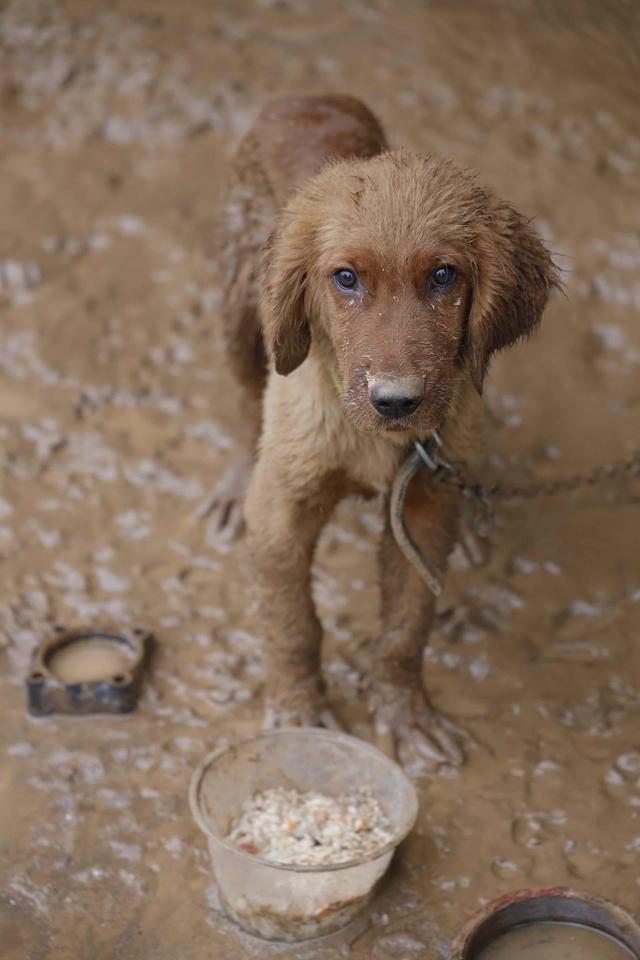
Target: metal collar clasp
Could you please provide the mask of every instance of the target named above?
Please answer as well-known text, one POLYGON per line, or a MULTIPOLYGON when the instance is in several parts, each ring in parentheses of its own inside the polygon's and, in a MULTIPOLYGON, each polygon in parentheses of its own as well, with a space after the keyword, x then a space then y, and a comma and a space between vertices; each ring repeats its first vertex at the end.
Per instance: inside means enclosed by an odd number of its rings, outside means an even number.
POLYGON ((441 458, 440 453, 442 446, 442 440, 437 429, 434 429, 427 439, 423 442, 418 441, 414 441, 414 446, 417 453, 423 463, 432 473, 436 473, 442 470, 451 471, 452 467, 449 463, 441 458))

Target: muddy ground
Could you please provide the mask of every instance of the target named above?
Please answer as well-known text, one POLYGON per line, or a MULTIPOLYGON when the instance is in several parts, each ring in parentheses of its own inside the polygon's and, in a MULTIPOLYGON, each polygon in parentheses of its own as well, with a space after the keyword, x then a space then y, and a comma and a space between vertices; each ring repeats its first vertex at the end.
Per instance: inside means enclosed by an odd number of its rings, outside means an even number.
MULTIPOLYGON (((618 485, 570 497, 501 507, 486 562, 471 568, 457 551, 425 670, 437 704, 471 732, 467 766, 422 782, 419 826, 374 906, 366 929, 321 946, 268 947, 241 934, 220 914, 204 841, 185 804, 189 775, 200 757, 219 742, 258 729, 261 672, 260 637, 242 543, 225 552, 200 514, 217 477, 233 456, 236 396, 213 337, 221 298, 213 240, 220 181, 226 158, 261 102, 274 93, 348 91, 376 108, 394 143, 443 152, 475 167, 489 184, 536 220, 565 271, 566 297, 555 295, 539 337, 496 362, 487 392, 489 423, 487 475, 497 478, 551 477, 627 453, 637 440, 640 405, 640 131, 638 121, 639 6, 631 2, 367 2, 99 0, 13 0, 0 15, 0 338, 2 474, 0 515, 1 585, 0 941, 4 960, 147 958, 152 960, 447 957, 449 940, 469 913, 488 898, 525 885, 570 884, 640 908, 640 587, 638 489, 618 485), (159 650, 138 712, 127 718, 29 720, 22 681, 33 645, 57 623, 80 622, 147 626, 157 634, 159 650)), ((344 504, 322 539, 315 588, 327 635, 325 662, 335 701, 359 734, 368 734, 357 709, 358 683, 376 627, 375 558, 376 508, 344 504)))

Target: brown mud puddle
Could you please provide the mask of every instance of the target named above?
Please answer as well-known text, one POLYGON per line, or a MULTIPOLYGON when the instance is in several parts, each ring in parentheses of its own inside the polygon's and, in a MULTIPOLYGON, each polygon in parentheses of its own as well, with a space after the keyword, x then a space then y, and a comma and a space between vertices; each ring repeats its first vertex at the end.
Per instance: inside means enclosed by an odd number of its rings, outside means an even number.
MULTIPOLYGON (((259 717, 260 643, 242 545, 226 551, 200 516, 214 482, 233 454, 235 395, 212 336, 221 295, 212 245, 219 185, 226 157, 260 102, 273 93, 347 91, 362 97, 378 111, 394 143, 444 152, 475 167, 496 190, 535 218, 566 271, 567 298, 555 297, 538 338, 497 362, 489 384, 488 470, 495 478, 549 477, 617 456, 637 442, 640 285, 638 77, 638 6, 624 3, 332 2, 121 2, 13 0, 0 13, 0 261, 0 433, 3 460, 0 496, 2 763, 0 775, 0 940, 6 960, 54 958, 328 958, 447 957, 448 943, 469 912, 491 897, 526 885, 568 884, 602 894, 636 911, 640 903, 640 587, 638 503, 599 493, 501 508, 490 557, 473 569, 457 553, 424 671, 437 704, 471 733, 468 764, 420 784, 422 807, 418 828, 376 901, 367 926, 321 946, 269 947, 238 934, 220 913, 204 843, 187 810, 186 784, 198 759, 221 740, 254 732, 259 717), (52 624, 83 621, 148 626, 160 640, 152 675, 138 712, 128 718, 30 720, 25 717, 22 678, 32 647, 52 624)), ((358 705, 360 675, 375 628, 375 509, 350 502, 340 509, 323 540, 314 586, 327 633, 325 664, 335 700, 357 733, 367 734, 358 705)))

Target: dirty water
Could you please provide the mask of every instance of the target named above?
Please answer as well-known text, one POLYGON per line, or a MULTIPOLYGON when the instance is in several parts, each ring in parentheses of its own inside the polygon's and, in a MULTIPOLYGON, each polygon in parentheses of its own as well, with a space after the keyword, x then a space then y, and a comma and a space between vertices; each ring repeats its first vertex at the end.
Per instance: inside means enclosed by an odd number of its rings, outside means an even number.
POLYGON ((110 681, 118 677, 123 678, 132 669, 133 658, 125 644, 99 638, 79 639, 56 650, 47 664, 49 671, 65 684, 84 682, 110 681))
MULTIPOLYGON (((633 2, 467 2, 220 2, 12 0, 0 12, 0 399, 2 462, 0 497, 0 620, 2 724, 0 782, 0 939, 5 960, 145 958, 184 960, 447 958, 450 940, 468 914, 493 897, 522 886, 564 884, 603 894, 633 910, 640 908, 640 588, 638 490, 621 488, 500 508, 496 532, 482 564, 472 568, 457 549, 424 673, 438 706, 470 733, 467 765, 420 782, 421 817, 365 925, 322 945, 266 946, 239 933, 221 914, 203 839, 190 817, 185 797, 190 773, 205 751, 259 727, 260 635, 243 545, 219 545, 203 510, 217 477, 233 457, 237 398, 213 335, 221 300, 213 236, 224 162, 260 103, 273 93, 348 91, 376 108, 393 143, 446 153, 476 168, 488 183, 536 221, 565 271, 566 295, 554 297, 539 337, 496 362, 488 388, 487 472, 494 478, 550 477, 626 453, 638 438, 640 357, 639 10, 633 2), (131 717, 29 720, 21 681, 33 647, 56 623, 80 623, 149 627, 159 639, 152 672, 138 711, 131 717)), ((350 502, 341 507, 322 540, 314 586, 326 633, 325 668, 334 701, 355 733, 368 734, 358 695, 376 627, 375 538, 381 522, 375 507, 350 502)))
POLYGON ((617 940, 596 929, 576 924, 554 922, 546 923, 526 924, 502 935, 480 952, 473 960, 512 960, 516 957, 528 960, 602 960, 633 960, 633 954, 617 940))

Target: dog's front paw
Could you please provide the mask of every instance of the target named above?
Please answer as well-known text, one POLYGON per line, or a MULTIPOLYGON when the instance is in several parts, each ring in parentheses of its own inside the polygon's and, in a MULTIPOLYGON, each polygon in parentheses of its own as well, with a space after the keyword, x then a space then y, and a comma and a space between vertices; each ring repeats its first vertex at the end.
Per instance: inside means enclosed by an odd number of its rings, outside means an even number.
POLYGON ((373 724, 375 743, 384 752, 396 758, 411 775, 418 775, 431 772, 443 766, 460 766, 464 760, 462 741, 468 737, 464 731, 434 709, 429 703, 422 689, 401 687, 383 682, 375 685, 370 697, 370 712, 373 724))
POLYGON ((270 730, 285 727, 320 727, 330 729, 340 730, 341 728, 323 695, 319 694, 314 697, 305 697, 303 701, 300 697, 293 697, 276 701, 268 701, 265 707, 263 723, 263 729, 270 730))

